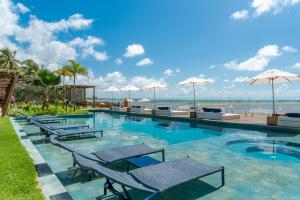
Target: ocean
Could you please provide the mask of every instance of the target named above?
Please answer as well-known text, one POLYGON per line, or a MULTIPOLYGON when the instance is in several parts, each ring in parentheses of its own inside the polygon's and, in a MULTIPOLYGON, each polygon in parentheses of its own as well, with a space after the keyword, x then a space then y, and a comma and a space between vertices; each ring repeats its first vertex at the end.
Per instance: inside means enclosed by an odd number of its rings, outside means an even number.
MULTIPOLYGON (((219 107, 224 109, 225 111, 230 112, 242 113, 249 112, 257 113, 268 114, 272 113, 272 100, 197 100, 196 103, 198 108, 205 107, 219 107)), ((186 110, 190 109, 193 105, 193 100, 171 99, 160 99, 156 101, 156 106, 169 106, 175 109, 182 110, 186 110)), ((300 112, 300 100, 276 100, 275 103, 276 112, 300 112)), ((154 102, 152 101, 140 103, 137 99, 133 99, 136 101, 131 103, 133 105, 142 105, 149 108, 154 108, 154 102)), ((118 99, 113 101, 122 103, 124 99, 118 99)), ((111 101, 111 99, 102 99, 97 101, 101 102, 102 101, 111 101)))

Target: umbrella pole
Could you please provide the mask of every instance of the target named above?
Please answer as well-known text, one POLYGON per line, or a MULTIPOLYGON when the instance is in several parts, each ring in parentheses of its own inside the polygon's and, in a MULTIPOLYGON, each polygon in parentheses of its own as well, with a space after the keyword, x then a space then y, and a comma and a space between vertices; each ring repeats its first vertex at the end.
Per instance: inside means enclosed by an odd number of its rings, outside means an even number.
POLYGON ((113 92, 111 93, 112 95, 112 106, 114 102, 113 92))
POLYGON ((153 89, 154 93, 154 108, 156 108, 156 94, 155 91, 156 93, 155 89, 156 88, 153 89))
POLYGON ((274 83, 272 78, 272 96, 273 110, 273 114, 275 114, 275 106, 274 93, 274 83))
POLYGON ((130 106, 130 89, 129 91, 129 95, 128 104, 128 109, 130 106))
POLYGON ((194 101, 194 110, 196 113, 196 102, 195 89, 195 83, 193 83, 193 87, 194 101))

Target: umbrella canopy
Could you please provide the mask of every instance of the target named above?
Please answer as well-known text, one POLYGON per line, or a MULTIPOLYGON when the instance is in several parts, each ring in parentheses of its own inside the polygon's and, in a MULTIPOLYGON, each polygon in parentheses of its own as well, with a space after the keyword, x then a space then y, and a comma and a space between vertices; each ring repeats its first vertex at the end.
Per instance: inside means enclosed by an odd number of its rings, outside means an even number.
POLYGON ((137 102, 141 103, 148 102, 152 100, 145 98, 142 99, 137 102))
POLYGON ((272 91, 273 109, 273 113, 275 113, 275 107, 274 88, 274 84, 283 83, 289 83, 295 81, 300 80, 300 76, 298 75, 287 72, 282 71, 277 69, 270 69, 250 79, 245 81, 245 83, 247 83, 251 85, 256 84, 271 84, 272 86, 272 91))
POLYGON ((144 89, 153 90, 154 108, 155 106, 156 108, 156 90, 161 90, 166 89, 167 86, 164 84, 158 82, 154 82, 144 87, 144 89))
POLYGON ((139 88, 133 85, 128 85, 124 87, 120 90, 125 91, 136 91, 141 90, 139 88))
MULTIPOLYGON (((129 97, 128 99, 130 100, 130 97, 131 91, 136 91, 141 90, 139 88, 133 85, 128 85, 124 87, 120 90, 124 91, 128 91, 129 97)), ((129 103, 128 108, 130 105, 130 101, 128 101, 128 105, 129 103)))
POLYGON ((111 86, 103 91, 108 92, 118 92, 121 90, 119 89, 118 88, 114 86, 111 86))
POLYGON ((111 86, 103 91, 107 92, 111 92, 111 100, 113 104, 114 98, 113 94, 114 92, 118 92, 121 90, 119 89, 114 86, 111 86))
POLYGON ((210 84, 214 82, 214 81, 210 79, 206 79, 197 77, 191 77, 183 81, 178 83, 178 85, 183 86, 191 86, 193 87, 194 101, 194 108, 195 112, 197 110, 196 105, 196 94, 195 87, 198 86, 202 86, 210 84))
POLYGON ((206 79, 197 77, 192 77, 190 78, 189 78, 183 81, 178 83, 178 85, 183 86, 191 86, 206 85, 213 83, 214 81, 210 79, 206 79))

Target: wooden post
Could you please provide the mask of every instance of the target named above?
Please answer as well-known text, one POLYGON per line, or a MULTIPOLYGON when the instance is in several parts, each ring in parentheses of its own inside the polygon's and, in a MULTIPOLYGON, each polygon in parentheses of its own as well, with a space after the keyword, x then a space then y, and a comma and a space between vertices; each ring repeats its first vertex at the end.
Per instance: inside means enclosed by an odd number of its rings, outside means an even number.
POLYGON ((5 116, 7 114, 11 99, 11 97, 14 91, 14 89, 16 85, 18 79, 18 75, 13 75, 13 77, 11 81, 11 83, 7 89, 4 100, 3 108, 2 112, 2 116, 5 116))
POLYGON ((96 105, 96 100, 95 97, 96 99, 95 94, 95 85, 93 88, 93 106, 95 109, 96 105))

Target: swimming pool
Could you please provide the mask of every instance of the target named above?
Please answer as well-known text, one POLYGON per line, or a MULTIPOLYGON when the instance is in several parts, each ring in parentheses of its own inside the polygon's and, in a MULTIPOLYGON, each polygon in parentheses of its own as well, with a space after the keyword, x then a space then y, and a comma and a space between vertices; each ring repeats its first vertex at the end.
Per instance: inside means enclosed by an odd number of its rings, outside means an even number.
MULTIPOLYGON (((226 186, 216 190, 220 180, 218 175, 209 176, 203 179, 179 186, 162 195, 159 199, 279 199, 299 199, 300 193, 300 157, 298 157, 300 139, 300 135, 288 135, 284 133, 276 133, 223 128, 219 127, 138 117, 97 112, 94 118, 80 118, 68 119, 68 122, 85 122, 92 126, 104 130, 104 138, 96 137, 64 141, 80 150, 90 152, 107 148, 139 143, 144 143, 154 147, 165 147, 167 160, 183 157, 188 155, 195 159, 211 165, 225 165, 226 186)), ((104 180, 100 178, 87 183, 84 176, 72 178, 72 158, 70 153, 43 141, 43 136, 38 135, 39 129, 31 125, 22 125, 22 127, 52 170, 59 178, 74 200, 87 199, 101 199, 104 180)), ((131 189, 130 193, 134 199, 142 199, 146 194, 131 189)), ((115 199, 112 195, 102 199, 115 199)), ((117 164, 116 168, 123 168, 117 164)))

